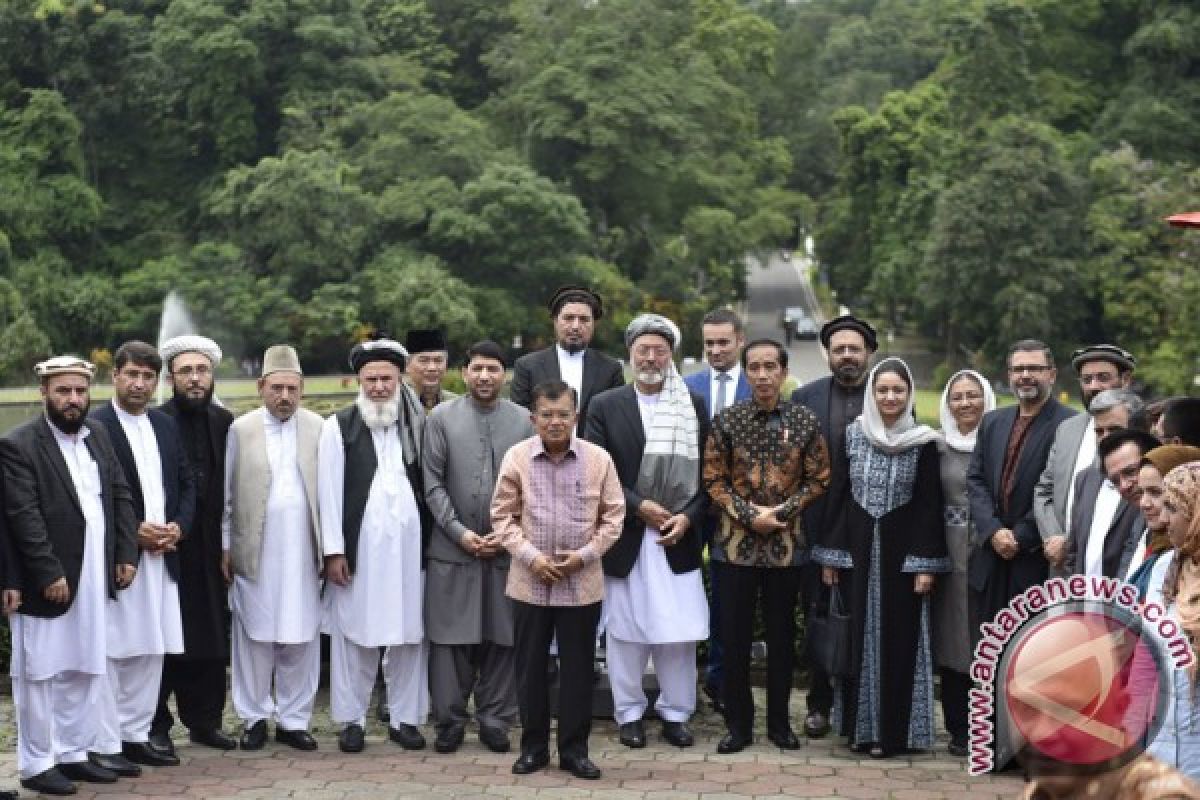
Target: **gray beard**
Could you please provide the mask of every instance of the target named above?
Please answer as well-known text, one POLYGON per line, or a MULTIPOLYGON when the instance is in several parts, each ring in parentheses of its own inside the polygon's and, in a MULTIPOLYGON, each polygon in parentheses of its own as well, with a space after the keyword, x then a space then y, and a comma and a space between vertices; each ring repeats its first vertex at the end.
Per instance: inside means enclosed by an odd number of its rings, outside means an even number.
MULTIPOLYGON (((396 424, 398 420, 400 400, 399 394, 386 401, 374 401, 370 399, 361 391, 355 401, 365 424, 370 430, 383 430, 396 424)), ((398 392, 403 390, 398 388, 398 392)))

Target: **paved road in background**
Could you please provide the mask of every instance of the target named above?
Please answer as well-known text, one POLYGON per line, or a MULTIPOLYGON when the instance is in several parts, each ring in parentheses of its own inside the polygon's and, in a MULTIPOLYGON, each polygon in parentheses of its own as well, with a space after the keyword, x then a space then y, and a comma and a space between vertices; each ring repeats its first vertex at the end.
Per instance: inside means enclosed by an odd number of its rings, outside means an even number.
MULTIPOLYGON (((783 331, 779 322, 782 309, 789 306, 800 306, 806 309, 819 325, 824 321, 811 288, 802 276, 808 262, 800 253, 787 262, 775 251, 765 264, 753 258, 748 259, 747 284, 747 325, 748 339, 767 337, 783 340, 783 331)), ((828 374, 827 361, 819 342, 795 340, 789 350, 789 366, 791 374, 802 384, 828 374)))

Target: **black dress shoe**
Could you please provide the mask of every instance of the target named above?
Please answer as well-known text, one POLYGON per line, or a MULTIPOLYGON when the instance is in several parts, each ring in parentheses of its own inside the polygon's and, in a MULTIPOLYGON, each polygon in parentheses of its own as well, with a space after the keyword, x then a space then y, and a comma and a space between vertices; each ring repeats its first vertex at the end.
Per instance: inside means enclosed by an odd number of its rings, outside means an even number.
POLYGON ((463 743, 465 733, 463 728, 451 725, 437 732, 434 744, 434 749, 436 753, 447 754, 456 752, 463 743))
POLYGON ((596 780, 600 778, 602 773, 598 767, 586 756, 576 757, 560 756, 560 769, 569 772, 577 778, 588 780, 596 780))
POLYGON ((56 766, 29 778, 21 779, 19 783, 22 787, 41 794, 62 796, 75 794, 77 790, 76 785, 64 776, 56 766))
POLYGON ((533 773, 546 767, 549 763, 549 754, 545 750, 537 753, 522 753, 514 763, 511 770, 513 774, 522 775, 533 773))
POLYGON ((365 744, 364 730, 359 724, 349 724, 343 728, 338 737, 338 746, 341 751, 347 753, 358 753, 363 751, 365 744))
POLYGON ((636 720, 634 721, 622 724, 619 728, 619 739, 620 743, 627 747, 635 749, 645 748, 646 744, 646 736, 642 720, 636 720))
POLYGON ((14 790, 0 790, 0 800, 18 800, 18 793, 14 790))
POLYGON ((785 750, 796 750, 801 746, 798 738, 790 728, 773 731, 768 731, 768 739, 778 747, 785 750))
POLYGON ((188 736, 192 742, 215 749, 228 751, 236 749, 238 745, 237 740, 219 729, 211 729, 191 730, 188 736))
POLYGON ((176 755, 160 752, 146 743, 123 742, 122 754, 130 761, 136 764, 159 767, 170 766, 179 766, 180 760, 176 755))
POLYGON ((58 769, 68 780, 94 783, 116 783, 119 775, 108 769, 97 766, 87 761, 59 764, 58 769))
POLYGON ((284 744, 301 751, 314 751, 318 749, 318 744, 314 737, 306 730, 289 730, 276 726, 275 737, 276 742, 284 744))
POLYGON ((397 727, 389 726, 388 733, 390 740, 400 745, 407 750, 419 750, 425 748, 426 744, 426 740, 419 730, 415 726, 408 724, 402 724, 397 727))
POLYGON ((245 729, 240 738, 240 745, 241 749, 249 751, 261 750, 266 744, 268 733, 266 719, 261 719, 245 729))
POLYGON ((804 730, 807 737, 815 739, 821 738, 828 734, 830 730, 830 724, 828 716, 818 711, 810 711, 807 715, 804 722, 804 730))
POLYGON ((685 722, 673 722, 664 720, 662 726, 662 735, 669 743, 677 747, 691 747, 694 743, 694 737, 690 730, 685 722))
POLYGON ((491 752, 498 753, 504 753, 510 750, 511 746, 507 732, 498 728, 486 726, 481 726, 479 732, 479 739, 491 752))
POLYGON ((717 754, 730 754, 740 752, 751 743, 750 739, 731 732, 729 732, 718 742, 717 749, 717 754))
POLYGON ((110 754, 88 753, 89 763, 110 771, 121 777, 139 777, 142 773, 142 769, 137 765, 120 754, 110 754))
POLYGON ((174 745, 168 733, 159 733, 151 732, 148 738, 147 744, 149 748, 158 752, 163 755, 175 756, 176 754, 174 745))

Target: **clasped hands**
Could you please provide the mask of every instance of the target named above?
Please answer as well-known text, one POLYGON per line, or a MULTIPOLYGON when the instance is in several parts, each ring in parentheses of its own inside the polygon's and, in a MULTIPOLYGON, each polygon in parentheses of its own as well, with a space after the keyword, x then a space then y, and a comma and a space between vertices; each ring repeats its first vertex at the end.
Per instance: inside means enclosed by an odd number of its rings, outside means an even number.
POLYGON ((1010 560, 1018 554, 1019 546, 1012 529, 1002 528, 995 532, 991 538, 991 545, 994 551, 1003 559, 1010 560))
POLYGON ((496 556, 502 549, 499 534, 493 533, 483 536, 467 529, 460 539, 460 546, 467 552, 477 558, 484 559, 490 559, 496 556))
POLYGON ((679 542, 687 532, 690 527, 690 520, 685 514, 681 513, 674 514, 653 500, 645 499, 639 504, 636 514, 643 522, 659 531, 660 535, 656 542, 662 546, 671 546, 679 542))
POLYGON ((544 554, 539 554, 533 561, 530 568, 534 575, 545 584, 552 584, 564 579, 578 572, 583 566, 583 558, 576 550, 557 553, 554 561, 544 554))
POLYGON ((144 521, 139 524, 137 532, 137 539, 139 547, 142 551, 158 554, 175 550, 182 533, 177 523, 173 522, 161 524, 144 521))

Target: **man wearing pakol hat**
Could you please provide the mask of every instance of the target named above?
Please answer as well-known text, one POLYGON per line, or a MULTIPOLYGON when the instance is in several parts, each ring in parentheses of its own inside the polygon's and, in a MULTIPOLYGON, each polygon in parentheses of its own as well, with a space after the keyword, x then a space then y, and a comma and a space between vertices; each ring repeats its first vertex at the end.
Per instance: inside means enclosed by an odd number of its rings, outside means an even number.
POLYGON ((23 787, 46 794, 62 795, 75 793, 74 780, 109 783, 117 781, 117 773, 91 762, 88 755, 98 740, 98 709, 108 688, 106 601, 131 584, 138 570, 137 521, 127 481, 104 426, 86 426, 93 365, 75 356, 60 356, 36 365, 44 413, 0 438, 0 461, 4 476, 4 506, 17 560, 22 603, 10 621, 12 632, 11 670, 17 729, 17 766, 23 787))
POLYGON ((191 529, 196 504, 193 477, 175 421, 158 409, 149 408, 162 369, 162 358, 152 345, 136 340, 123 343, 115 353, 113 371, 114 398, 91 412, 91 420, 106 428, 130 488, 139 524, 137 534, 139 548, 138 579, 108 605, 109 706, 102 716, 104 732, 96 752, 133 761, 120 772, 138 774, 137 764, 171 766, 180 764, 177 756, 154 749, 147 740, 157 705, 165 653, 182 654, 184 646, 178 584, 180 569, 177 547, 180 539, 191 529))
POLYGON ((318 747, 308 729, 320 675, 320 584, 321 552, 318 534, 317 455, 323 420, 319 415, 300 406, 305 382, 297 352, 286 344, 267 348, 258 387, 263 406, 238 418, 230 428, 225 457, 224 509, 222 522, 223 574, 228 585, 232 619, 232 699, 235 711, 245 724, 240 746, 249 751, 263 748, 267 738, 267 719, 276 720, 275 739, 303 751, 318 747))
MULTIPOLYGON (((1057 429, 1051 449, 1034 494, 1034 511, 1046 558, 1054 569, 1061 569, 1065 561, 1073 508, 1073 489, 1077 475, 1096 464, 1097 439, 1091 418, 1087 413, 1075 415, 1063 422, 1057 429)), ((1072 365, 1078 377, 1083 408, 1087 410, 1096 394, 1108 389, 1127 389, 1131 384, 1137 359, 1126 350, 1111 344, 1096 344, 1076 350, 1072 355, 1072 365)))
MULTIPOLYGON (((831 375, 808 383, 791 394, 791 400, 812 410, 820 421, 821 431, 828 444, 832 475, 846 475, 847 461, 845 441, 846 427, 862 413, 869 363, 878 346, 876 330, 867 322, 849 314, 833 318, 824 324, 818 336, 825 350, 831 375)), ((804 729, 809 738, 821 738, 829 732, 833 699, 832 681, 824 670, 809 658, 809 689, 804 729)), ((846 498, 832 496, 848 488, 848 481, 830 485, 830 492, 817 498, 804 512, 804 526, 811 540, 833 526, 846 498)), ((802 595, 806 614, 812 614, 827 601, 828 592, 821 583, 819 565, 812 561, 802 567, 802 595)))
POLYGON ((430 643, 430 689, 437 736, 434 747, 440 753, 454 752, 463 740, 471 695, 482 743, 495 753, 509 750, 508 732, 517 717, 513 607, 505 592, 510 560, 492 529, 490 504, 499 466, 510 447, 534 434, 527 410, 499 396, 505 380, 505 354, 496 342, 485 341, 470 346, 463 372, 469 394, 439 406, 427 419, 424 435, 423 464, 426 495, 435 523, 428 551, 425 608, 426 633, 430 643))
POLYGON ((543 382, 561 380, 573 389, 577 399, 578 423, 577 434, 583 434, 590 401, 594 396, 608 389, 623 386, 625 382, 623 369, 620 363, 606 354, 589 346, 595 331, 595 325, 604 315, 603 303, 599 295, 585 287, 568 285, 560 288, 552 295, 548 305, 553 323, 556 341, 553 346, 522 356, 514 365, 510 399, 532 411, 532 388, 543 382))
POLYGON ((360 343, 351 350, 350 361, 361 389, 356 403, 324 420, 318 454, 318 483, 322 545, 326 569, 325 626, 330 638, 332 720, 342 726, 338 747, 344 752, 360 752, 364 746, 364 723, 382 647, 386 648, 383 664, 390 718, 389 737, 406 749, 422 749, 426 743, 418 728, 429 711, 427 656, 423 619, 423 556, 431 527, 422 487, 420 449, 425 417, 415 393, 403 385, 402 377, 408 354, 402 344, 385 337, 360 343))
POLYGON ((168 339, 159 350, 171 379, 173 395, 160 409, 176 419, 196 487, 196 508, 192 527, 178 545, 180 568, 179 590, 184 634, 184 653, 166 656, 157 712, 152 724, 150 743, 161 750, 174 752, 169 733, 174 721, 166 703, 174 693, 177 711, 193 742, 225 751, 236 747, 237 741, 222 730, 229 648, 225 625, 226 589, 221 570, 221 522, 224 506, 224 462, 227 434, 234 417, 228 410, 214 403, 215 373, 222 360, 221 348, 212 340, 195 334, 168 339))
POLYGON ((438 405, 458 396, 442 388, 442 382, 447 372, 449 354, 444 332, 440 329, 412 329, 406 335, 404 345, 409 357, 406 367, 405 381, 417 394, 424 409, 427 414, 438 405))
POLYGON ((686 724, 695 710, 697 685, 696 643, 709 637, 708 608, 702 577, 700 530, 708 505, 701 478, 702 454, 708 419, 704 401, 688 390, 671 357, 680 340, 679 330, 671 320, 656 314, 639 315, 624 332, 636 383, 601 393, 592 402, 584 437, 607 450, 615 465, 625 496, 625 520, 619 540, 603 557, 605 580, 606 652, 620 742, 633 749, 646 746, 643 718, 648 704, 641 679, 651 658, 661 693, 655 705, 665 740, 678 747, 692 746, 694 739, 686 724))

